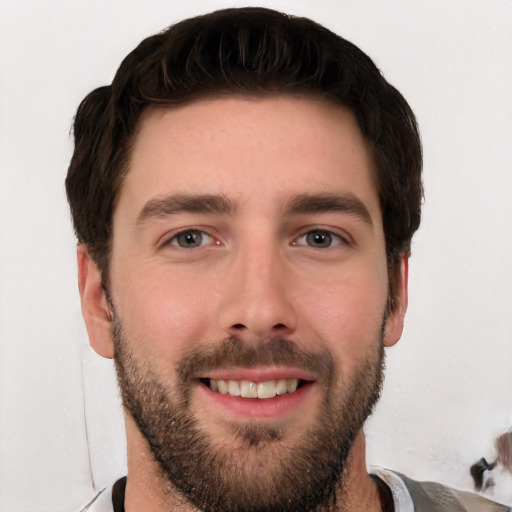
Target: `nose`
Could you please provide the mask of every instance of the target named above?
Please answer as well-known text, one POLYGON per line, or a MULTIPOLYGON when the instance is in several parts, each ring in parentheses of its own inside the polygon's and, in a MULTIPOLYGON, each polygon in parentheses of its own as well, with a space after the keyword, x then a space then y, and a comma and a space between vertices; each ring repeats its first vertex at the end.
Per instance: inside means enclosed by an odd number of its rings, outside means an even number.
POLYGON ((219 318, 221 327, 227 335, 237 337, 253 343, 261 342, 277 336, 288 336, 296 330, 298 318, 293 299, 293 283, 287 270, 286 262, 276 249, 271 247, 265 248, 260 244, 240 252, 231 262, 221 289, 219 318))

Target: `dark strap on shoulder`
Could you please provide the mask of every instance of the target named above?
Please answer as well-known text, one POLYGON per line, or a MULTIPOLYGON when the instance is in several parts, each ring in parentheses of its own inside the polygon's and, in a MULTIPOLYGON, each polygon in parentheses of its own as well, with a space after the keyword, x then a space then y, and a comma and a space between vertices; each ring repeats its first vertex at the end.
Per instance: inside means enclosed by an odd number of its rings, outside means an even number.
POLYGON ((117 481, 113 486, 112 494, 112 498, 113 508, 114 512, 125 512, 124 503, 126 483, 126 476, 117 481))
POLYGON ((393 497, 391 490, 385 482, 378 476, 374 474, 369 474, 370 478, 376 483, 381 501, 382 512, 395 512, 394 502, 393 497))

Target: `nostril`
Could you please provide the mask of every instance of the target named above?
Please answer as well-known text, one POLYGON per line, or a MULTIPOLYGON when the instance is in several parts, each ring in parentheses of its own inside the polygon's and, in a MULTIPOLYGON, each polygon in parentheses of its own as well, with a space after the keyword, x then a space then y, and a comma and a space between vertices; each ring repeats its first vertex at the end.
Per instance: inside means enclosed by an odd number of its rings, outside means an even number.
POLYGON ((246 327, 242 324, 238 323, 239 324, 234 324, 232 328, 234 329, 241 330, 245 328, 246 327))
POLYGON ((287 328, 286 327, 284 324, 280 323, 274 326, 274 329, 278 330, 282 330, 287 328))

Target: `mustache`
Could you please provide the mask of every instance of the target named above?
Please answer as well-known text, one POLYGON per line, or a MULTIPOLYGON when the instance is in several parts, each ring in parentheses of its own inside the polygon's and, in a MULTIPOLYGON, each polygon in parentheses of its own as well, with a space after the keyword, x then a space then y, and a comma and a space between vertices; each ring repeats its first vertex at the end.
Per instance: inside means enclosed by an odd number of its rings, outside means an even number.
POLYGON ((329 351, 321 350, 313 352, 302 349, 295 343, 283 338, 272 338, 268 342, 255 345, 249 344, 238 337, 230 337, 210 345, 196 347, 192 349, 182 358, 177 367, 177 374, 178 380, 185 384, 197 379, 200 375, 213 370, 226 369, 234 367, 248 368, 278 366, 297 368, 314 374, 319 382, 330 383, 334 377, 335 371, 334 361, 329 351))

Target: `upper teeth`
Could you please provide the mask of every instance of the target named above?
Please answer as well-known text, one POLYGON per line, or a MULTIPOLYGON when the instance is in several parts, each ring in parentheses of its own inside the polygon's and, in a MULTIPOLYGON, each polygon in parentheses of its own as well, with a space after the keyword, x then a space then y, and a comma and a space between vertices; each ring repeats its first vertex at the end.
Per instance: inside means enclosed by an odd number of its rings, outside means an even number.
POLYGON ((277 395, 282 395, 288 393, 292 393, 297 390, 298 384, 298 379, 283 379, 275 381, 259 382, 228 380, 219 379, 219 380, 210 379, 209 382, 211 390, 217 391, 222 394, 228 394, 231 396, 240 396, 244 398, 258 398, 262 399, 275 397, 277 395))

